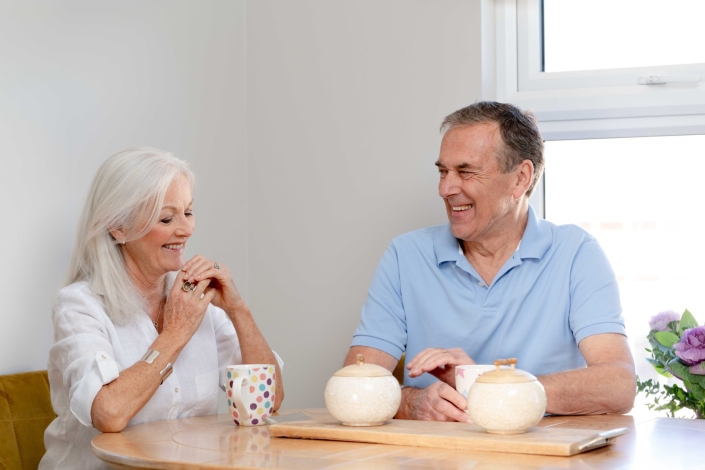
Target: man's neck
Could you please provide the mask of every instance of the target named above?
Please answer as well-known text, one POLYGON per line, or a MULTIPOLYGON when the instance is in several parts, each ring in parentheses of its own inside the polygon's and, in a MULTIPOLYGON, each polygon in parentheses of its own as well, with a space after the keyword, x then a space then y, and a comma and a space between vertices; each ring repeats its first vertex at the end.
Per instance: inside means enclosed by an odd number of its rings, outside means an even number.
POLYGON ((528 221, 528 203, 519 205, 516 212, 507 216, 508 220, 503 229, 498 230, 498 234, 479 241, 462 241, 462 249, 466 258, 488 286, 492 283, 497 273, 508 259, 513 255, 520 243, 528 221))

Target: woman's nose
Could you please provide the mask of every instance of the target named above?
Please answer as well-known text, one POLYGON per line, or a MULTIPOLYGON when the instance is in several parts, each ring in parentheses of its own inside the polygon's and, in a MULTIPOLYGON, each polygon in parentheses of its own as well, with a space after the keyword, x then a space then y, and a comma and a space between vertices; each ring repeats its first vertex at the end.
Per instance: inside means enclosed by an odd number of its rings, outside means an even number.
POLYGON ((195 223, 191 220, 187 219, 183 219, 176 231, 176 235, 179 236, 190 237, 193 233, 195 227, 195 223))

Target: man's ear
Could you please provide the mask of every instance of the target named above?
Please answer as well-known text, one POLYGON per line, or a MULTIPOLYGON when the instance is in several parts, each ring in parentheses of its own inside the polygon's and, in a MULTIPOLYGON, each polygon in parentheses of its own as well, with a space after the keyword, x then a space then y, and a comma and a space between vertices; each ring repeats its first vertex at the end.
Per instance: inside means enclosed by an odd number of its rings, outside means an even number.
POLYGON ((534 168, 533 163, 527 159, 521 162, 516 170, 516 181, 513 195, 515 199, 519 199, 525 195, 532 183, 534 174, 534 168))

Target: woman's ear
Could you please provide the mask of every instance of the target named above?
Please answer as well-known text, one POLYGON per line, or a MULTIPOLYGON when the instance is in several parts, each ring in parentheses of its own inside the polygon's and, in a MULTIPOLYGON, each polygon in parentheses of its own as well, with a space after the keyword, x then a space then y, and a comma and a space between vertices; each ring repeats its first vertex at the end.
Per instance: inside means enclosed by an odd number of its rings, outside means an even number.
POLYGON ((114 239, 119 243, 124 245, 125 243, 126 235, 122 229, 116 229, 114 230, 109 231, 109 232, 114 239))

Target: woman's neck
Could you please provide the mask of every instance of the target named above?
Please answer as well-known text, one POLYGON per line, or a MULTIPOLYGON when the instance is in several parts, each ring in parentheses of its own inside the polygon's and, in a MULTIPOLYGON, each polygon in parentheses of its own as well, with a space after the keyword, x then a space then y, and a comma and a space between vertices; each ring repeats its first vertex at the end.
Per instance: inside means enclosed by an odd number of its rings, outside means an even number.
POLYGON ((155 311, 159 309, 159 305, 163 297, 166 274, 162 274, 161 276, 150 276, 141 271, 134 263, 126 262, 127 272, 140 293, 147 301, 152 311, 155 311))

